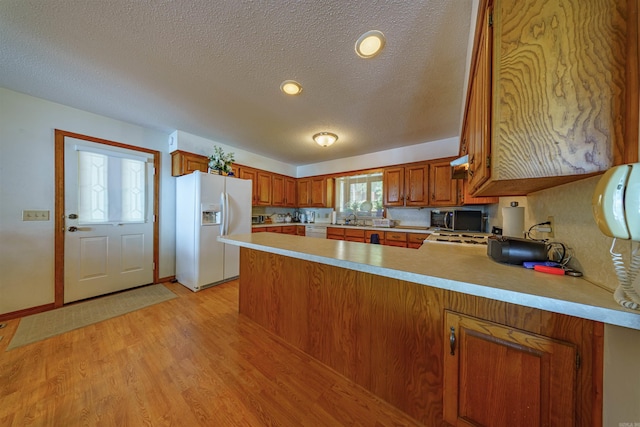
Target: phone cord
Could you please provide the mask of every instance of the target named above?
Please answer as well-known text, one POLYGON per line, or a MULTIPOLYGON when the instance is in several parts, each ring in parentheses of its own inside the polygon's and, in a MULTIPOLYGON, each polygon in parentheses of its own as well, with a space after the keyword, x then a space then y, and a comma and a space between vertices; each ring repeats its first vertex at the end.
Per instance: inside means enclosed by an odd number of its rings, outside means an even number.
POLYGON ((638 242, 632 242, 632 251, 630 264, 627 270, 622 254, 613 252, 616 241, 614 238, 610 251, 615 271, 618 278, 619 284, 614 293, 614 298, 616 302, 626 308, 640 310, 640 297, 634 287, 633 284, 640 270, 640 254, 638 254, 639 247, 638 242))

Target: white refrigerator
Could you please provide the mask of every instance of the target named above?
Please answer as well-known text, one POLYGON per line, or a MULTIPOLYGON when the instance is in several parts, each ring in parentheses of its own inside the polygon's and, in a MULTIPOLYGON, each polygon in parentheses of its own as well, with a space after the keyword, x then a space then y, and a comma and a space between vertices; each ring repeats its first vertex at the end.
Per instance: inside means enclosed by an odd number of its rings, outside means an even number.
POLYGON ((251 233, 252 181, 195 171, 190 174, 177 177, 176 186, 176 280, 194 292, 236 278, 239 274, 239 247, 224 244, 216 240, 221 235, 251 233))

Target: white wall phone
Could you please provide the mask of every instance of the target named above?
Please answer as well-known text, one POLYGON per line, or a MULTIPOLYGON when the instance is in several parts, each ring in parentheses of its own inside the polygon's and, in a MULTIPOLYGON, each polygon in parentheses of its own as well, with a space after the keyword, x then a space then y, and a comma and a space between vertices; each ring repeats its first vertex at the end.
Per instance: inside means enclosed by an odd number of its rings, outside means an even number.
POLYGON ((606 235, 614 238, 610 251, 619 282, 614 294, 615 300, 624 307, 633 309, 640 310, 640 295, 634 286, 634 282, 640 269, 640 162, 613 167, 602 176, 595 189, 592 200, 594 218, 601 231, 606 235), (632 240, 631 260, 627 268, 621 254, 613 252, 617 239, 632 240))

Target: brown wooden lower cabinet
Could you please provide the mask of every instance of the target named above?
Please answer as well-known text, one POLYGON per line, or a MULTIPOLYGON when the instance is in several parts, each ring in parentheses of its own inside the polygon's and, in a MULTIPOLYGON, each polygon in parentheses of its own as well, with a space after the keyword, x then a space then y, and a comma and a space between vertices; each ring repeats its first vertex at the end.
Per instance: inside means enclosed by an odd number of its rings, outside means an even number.
POLYGON ((327 239, 338 240, 344 240, 344 234, 345 230, 342 228, 331 227, 327 227, 327 239))
POLYGON ((365 241, 365 230, 363 229, 345 229, 344 232, 344 240, 349 241, 364 243, 365 241))
POLYGON ((245 248, 241 249, 239 311, 271 332, 428 426, 517 426, 538 425, 561 426, 594 426, 602 423, 602 372, 603 324, 592 321, 366 273, 245 248), (450 354, 450 327, 455 329, 454 355, 450 354))
POLYGON ((403 247, 407 247, 407 232, 396 232, 386 231, 385 234, 385 245, 392 246, 403 247))
POLYGON ((429 235, 424 233, 408 233, 407 240, 407 247, 410 248, 415 249, 419 249, 422 245, 424 241, 429 235))
POLYGON ((306 234, 305 226, 301 226, 300 225, 296 226, 296 234, 299 236, 305 236, 306 234))
POLYGON ((458 426, 568 426, 573 425, 576 397, 577 350, 576 345, 454 312, 445 311, 444 335, 450 337, 444 349, 444 418, 448 423, 458 426))

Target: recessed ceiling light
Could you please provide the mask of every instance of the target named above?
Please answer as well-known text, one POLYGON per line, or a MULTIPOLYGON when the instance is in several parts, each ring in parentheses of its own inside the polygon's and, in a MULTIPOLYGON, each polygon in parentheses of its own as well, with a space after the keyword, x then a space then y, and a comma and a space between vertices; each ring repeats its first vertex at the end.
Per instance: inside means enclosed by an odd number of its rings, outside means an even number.
POLYGON ((371 58, 375 56, 384 48, 385 44, 385 37, 383 33, 377 30, 372 30, 367 32, 360 36, 356 43, 355 48, 356 52, 360 57, 365 58, 371 58))
POLYGON ((337 135, 329 132, 322 132, 318 133, 313 136, 313 140, 319 145, 323 147, 327 147, 331 145, 337 141, 338 137, 337 135))
POLYGON ((297 82, 293 80, 284 80, 280 86, 281 91, 286 94, 291 95, 297 95, 301 93, 302 91, 302 86, 297 82))

